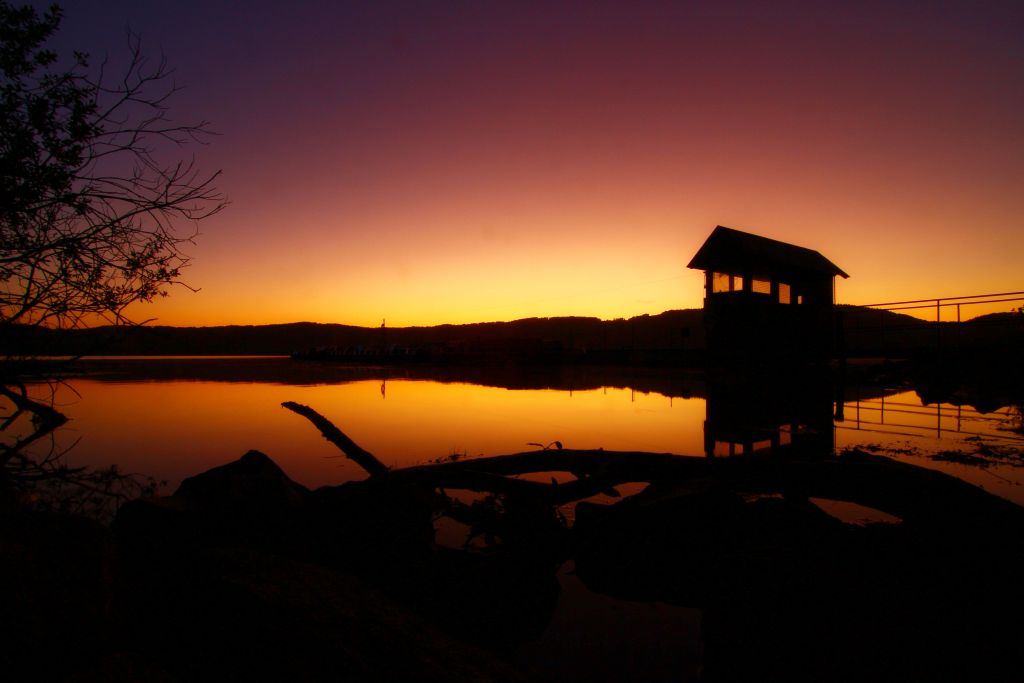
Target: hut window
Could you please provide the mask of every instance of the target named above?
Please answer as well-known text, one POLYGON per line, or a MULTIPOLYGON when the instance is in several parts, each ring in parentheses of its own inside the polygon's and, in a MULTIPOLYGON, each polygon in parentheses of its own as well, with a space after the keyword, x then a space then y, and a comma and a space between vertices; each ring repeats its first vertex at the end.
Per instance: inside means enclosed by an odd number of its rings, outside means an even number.
POLYGON ((790 285, 783 283, 779 283, 778 287, 779 297, 779 303, 784 304, 788 304, 792 303, 791 294, 791 290, 790 285))
POLYGON ((796 299, 796 303, 799 305, 804 303, 804 299, 803 295, 797 295, 796 299))
POLYGON ((724 273, 714 272, 712 278, 712 293, 728 292, 731 291, 731 275, 724 273))
POLYGON ((744 278, 741 276, 718 272, 712 272, 712 293, 738 292, 743 291, 744 285, 744 278))
POLYGON ((753 278, 751 284, 751 290, 755 293, 770 295, 771 293, 771 281, 757 278, 753 278))

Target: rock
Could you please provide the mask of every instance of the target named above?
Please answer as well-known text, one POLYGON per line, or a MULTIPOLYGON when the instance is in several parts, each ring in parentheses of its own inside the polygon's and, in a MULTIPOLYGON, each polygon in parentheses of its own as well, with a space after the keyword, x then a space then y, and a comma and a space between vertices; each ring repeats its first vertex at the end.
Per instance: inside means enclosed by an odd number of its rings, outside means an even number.
POLYGON ((433 552, 433 504, 430 490, 412 484, 374 478, 311 491, 293 481, 265 454, 252 450, 238 460, 186 479, 172 496, 132 501, 121 507, 112 528, 123 545, 139 555, 172 553, 212 547, 249 547, 386 580, 406 579, 410 568, 429 562, 433 552))
POLYGON ((288 553, 302 553, 309 540, 309 490, 290 479, 266 454, 253 450, 235 461, 185 479, 172 496, 131 501, 119 510, 112 526, 120 542, 134 549, 168 549, 198 546, 243 546, 258 547, 288 553))
POLYGON ((575 531, 581 543, 576 558, 577 573, 583 581, 597 591, 633 600, 661 600, 685 606, 703 606, 724 600, 763 599, 812 571, 820 556, 847 534, 846 526, 805 500, 779 497, 763 497, 747 500, 738 493, 715 487, 692 489, 653 485, 645 491, 610 507, 582 503, 577 506, 575 531))
POLYGON ((183 480, 172 496, 208 509, 225 508, 274 513, 301 508, 305 503, 309 492, 307 488, 291 480, 275 462, 260 451, 250 450, 237 460, 183 480))
POLYGON ((328 565, 364 574, 393 573, 397 579, 408 574, 409 569, 429 561, 432 557, 434 537, 432 491, 412 484, 370 478, 363 481, 349 482, 342 485, 317 489, 312 495, 315 506, 315 519, 312 523, 321 542, 316 549, 316 559, 328 565))

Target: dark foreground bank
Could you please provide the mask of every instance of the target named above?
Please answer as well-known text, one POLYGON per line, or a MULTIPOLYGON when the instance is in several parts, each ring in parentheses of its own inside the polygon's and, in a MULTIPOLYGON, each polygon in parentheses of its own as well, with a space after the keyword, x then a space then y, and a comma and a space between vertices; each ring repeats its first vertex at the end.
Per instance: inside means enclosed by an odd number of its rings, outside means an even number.
MULTIPOLYGON (((558 449, 379 472, 365 480, 311 491, 293 482, 266 456, 257 452, 186 480, 173 495, 125 504, 109 528, 82 518, 34 513, 10 495, 3 496, 3 669, 6 680, 213 680, 480 681, 567 680, 566 671, 522 661, 519 647, 542 633, 559 599, 558 567, 572 560, 577 576, 591 591, 620 598, 700 607, 704 658, 698 672, 665 672, 665 680, 743 681, 1019 680, 1024 669, 1021 622, 1024 509, 947 476, 858 452, 823 458, 804 453, 725 459, 558 449), (811 497, 852 501, 896 515, 898 524, 845 525, 810 502, 811 497), (435 522, 440 515, 464 524, 476 540, 462 549, 435 544, 435 522), (518 477, 541 472, 573 472, 562 484, 518 477), (637 495, 614 498, 626 481, 650 484, 637 495), (572 525, 559 512, 578 500, 572 525), (456 489, 478 492, 474 498, 447 495, 456 489), (598 493, 614 504, 586 502, 598 493)), ((607 680, 592 670, 576 680, 607 680)))

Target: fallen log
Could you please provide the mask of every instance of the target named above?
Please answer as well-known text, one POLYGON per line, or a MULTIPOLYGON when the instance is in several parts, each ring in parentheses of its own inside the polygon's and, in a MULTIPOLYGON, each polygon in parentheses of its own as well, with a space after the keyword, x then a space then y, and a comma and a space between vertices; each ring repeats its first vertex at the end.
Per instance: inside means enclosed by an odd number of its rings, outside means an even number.
POLYGON ((344 455, 366 470, 371 476, 380 475, 388 472, 389 468, 368 451, 358 445, 325 417, 308 406, 289 401, 281 404, 285 408, 306 418, 317 427, 326 440, 338 447, 344 455))
POLYGON ((557 506, 582 500, 627 482, 680 483, 702 478, 744 494, 781 494, 803 498, 811 497, 852 502, 893 514, 903 520, 927 526, 978 528, 1006 524, 1024 528, 1024 508, 956 478, 937 472, 859 451, 813 460, 786 457, 786 451, 735 458, 711 458, 660 453, 594 450, 541 450, 415 466, 391 470, 341 432, 329 420, 307 406, 289 402, 281 405, 311 420, 326 438, 373 476, 384 475, 429 487, 532 496, 557 506), (574 481, 553 484, 514 478, 519 475, 569 471, 577 477, 574 481))
POLYGON ((418 477, 437 482, 444 482, 446 474, 473 472, 507 475, 563 471, 578 473, 578 480, 550 487, 551 501, 562 504, 594 495, 611 486, 628 482, 677 483, 708 478, 720 485, 749 494, 782 494, 846 501, 881 510, 903 519, 928 525, 978 523, 1024 525, 1024 508, 964 481, 945 474, 860 451, 814 460, 786 458, 785 452, 733 458, 712 458, 655 453, 567 449, 526 452, 395 470, 393 477, 418 477))

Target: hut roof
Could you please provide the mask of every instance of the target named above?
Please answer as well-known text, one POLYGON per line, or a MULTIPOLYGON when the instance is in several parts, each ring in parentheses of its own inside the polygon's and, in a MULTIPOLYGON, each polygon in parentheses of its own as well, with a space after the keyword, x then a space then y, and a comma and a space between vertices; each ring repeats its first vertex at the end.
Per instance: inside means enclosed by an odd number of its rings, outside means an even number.
POLYGON ((688 264, 689 268, 710 271, 745 273, 757 277, 775 277, 802 278, 820 276, 838 276, 849 278, 847 274, 817 251, 726 227, 717 226, 688 264))

